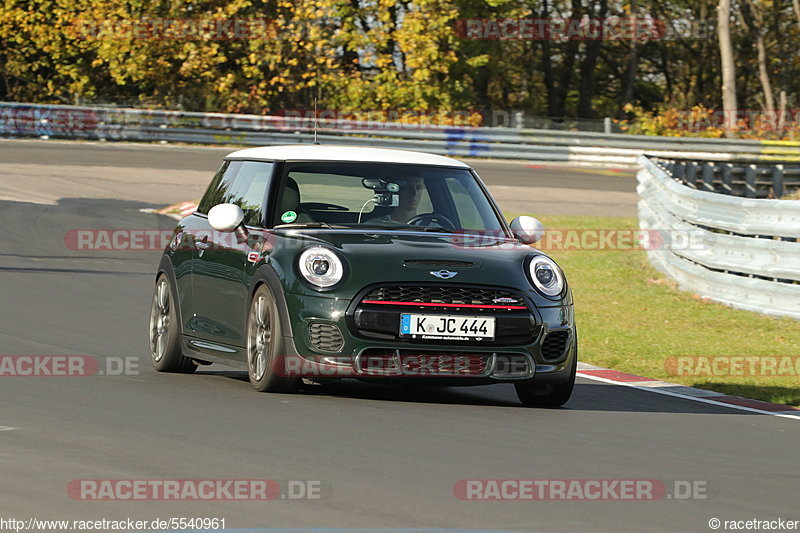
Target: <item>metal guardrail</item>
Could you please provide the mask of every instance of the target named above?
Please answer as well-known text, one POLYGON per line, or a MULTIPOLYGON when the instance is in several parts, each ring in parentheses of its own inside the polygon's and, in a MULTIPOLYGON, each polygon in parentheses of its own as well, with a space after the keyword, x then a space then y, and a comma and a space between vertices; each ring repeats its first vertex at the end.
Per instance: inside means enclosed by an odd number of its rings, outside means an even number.
POLYGON ((735 162, 723 161, 699 160, 688 155, 683 157, 661 158, 652 158, 674 178, 693 189, 751 198, 779 198, 800 188, 800 164, 789 162, 766 164, 758 160, 747 160, 744 156, 735 162))
MULTIPOLYGON (((645 152, 665 158, 691 153, 696 158, 736 161, 742 158, 759 161, 777 158, 800 160, 800 143, 742 140, 683 138, 534 129, 462 127, 320 119, 318 123, 318 141, 329 144, 357 144, 418 150, 457 157, 479 157, 588 164, 635 166, 637 157, 645 152)), ((0 102, 0 135, 80 139, 251 145, 312 143, 314 125, 312 119, 289 116, 248 115, 31 104, 0 102)))
POLYGON ((681 178, 670 175, 669 170, 678 167, 641 155, 639 162, 641 168, 637 175, 639 199, 639 226, 646 230, 665 230, 693 235, 690 243, 648 251, 648 260, 658 269, 677 281, 682 289, 735 307, 772 315, 800 318, 800 201, 737 197, 693 188, 680 182, 681 178))

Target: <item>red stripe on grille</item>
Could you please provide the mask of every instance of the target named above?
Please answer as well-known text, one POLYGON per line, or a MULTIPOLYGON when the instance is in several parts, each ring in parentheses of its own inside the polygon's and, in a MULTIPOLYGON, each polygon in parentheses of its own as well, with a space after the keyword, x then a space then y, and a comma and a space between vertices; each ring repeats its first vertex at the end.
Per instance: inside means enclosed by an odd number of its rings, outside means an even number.
POLYGON ((450 307, 482 308, 483 309, 505 309, 509 310, 514 309, 523 310, 528 308, 526 306, 498 305, 463 304, 442 303, 424 302, 404 302, 375 300, 362 300, 362 303, 369 304, 395 305, 414 306, 450 307))

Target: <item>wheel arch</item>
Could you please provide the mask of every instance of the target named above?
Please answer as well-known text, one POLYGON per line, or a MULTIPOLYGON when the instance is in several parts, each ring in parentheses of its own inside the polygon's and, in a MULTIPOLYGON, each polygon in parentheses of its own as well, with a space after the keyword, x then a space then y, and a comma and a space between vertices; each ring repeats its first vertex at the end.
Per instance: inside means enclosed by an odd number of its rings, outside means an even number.
POLYGON ((173 301, 179 328, 179 335, 182 336, 184 335, 182 314, 179 296, 177 293, 177 281, 175 277, 174 269, 170 259, 165 253, 162 257, 159 263, 158 269, 155 275, 154 284, 162 274, 168 278, 171 296, 173 301))
POLYGON ((276 270, 269 264, 264 264, 256 270, 251 279, 248 295, 247 303, 248 307, 252 304, 253 297, 259 286, 266 285, 273 294, 278 311, 282 337, 293 337, 293 330, 291 321, 289 317, 288 307, 282 282, 280 277, 276 270))

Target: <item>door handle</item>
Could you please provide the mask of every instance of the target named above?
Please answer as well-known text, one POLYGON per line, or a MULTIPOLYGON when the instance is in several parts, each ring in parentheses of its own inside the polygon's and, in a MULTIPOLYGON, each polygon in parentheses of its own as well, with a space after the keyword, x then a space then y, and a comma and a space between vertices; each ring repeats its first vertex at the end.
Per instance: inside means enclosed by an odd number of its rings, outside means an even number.
POLYGON ((203 250, 204 250, 208 249, 210 245, 208 243, 208 236, 206 235, 200 240, 195 243, 197 248, 203 250))

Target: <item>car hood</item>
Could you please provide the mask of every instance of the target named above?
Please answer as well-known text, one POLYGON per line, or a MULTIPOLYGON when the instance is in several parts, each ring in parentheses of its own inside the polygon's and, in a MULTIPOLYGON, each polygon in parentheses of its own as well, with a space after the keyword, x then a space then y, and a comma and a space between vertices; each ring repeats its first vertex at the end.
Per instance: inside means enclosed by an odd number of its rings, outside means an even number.
POLYGON ((285 252, 292 250, 291 257, 295 257, 301 250, 314 245, 326 246, 335 249, 345 261, 348 271, 347 278, 336 292, 343 295, 351 296, 366 286, 376 283, 409 282, 437 282, 451 284, 472 284, 511 287, 535 294, 524 271, 525 259, 534 254, 543 254, 539 250, 506 237, 501 238, 466 234, 443 234, 420 232, 386 232, 323 230, 281 231, 279 240, 285 252), (435 274, 444 271, 455 272, 454 276, 444 280, 435 274))

